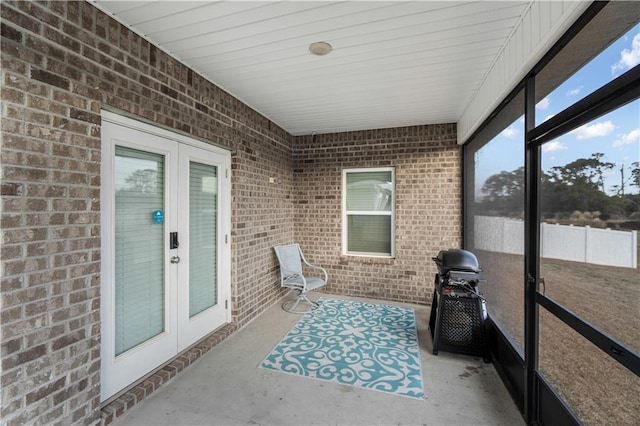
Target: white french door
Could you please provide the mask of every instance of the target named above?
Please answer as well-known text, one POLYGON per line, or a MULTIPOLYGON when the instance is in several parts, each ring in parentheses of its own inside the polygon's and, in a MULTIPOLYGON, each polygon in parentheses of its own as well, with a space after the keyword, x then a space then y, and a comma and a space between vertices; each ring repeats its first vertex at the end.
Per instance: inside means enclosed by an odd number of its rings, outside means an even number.
MULTIPOLYGON (((179 154, 179 169, 183 178, 179 179, 178 192, 178 234, 180 238, 178 277, 179 288, 178 295, 178 349, 183 350, 211 331, 226 322, 227 317, 226 300, 219 288, 219 248, 225 246, 225 234, 221 233, 218 227, 220 182, 224 180, 225 168, 220 177, 221 165, 219 156, 205 150, 191 146, 180 145, 179 154)), ((224 202, 231 203, 228 197, 224 202)))
POLYGON ((209 333, 230 320, 227 302, 230 291, 230 251, 228 240, 230 225, 230 185, 228 175, 230 156, 228 152, 179 135, 103 111, 102 136, 102 267, 101 296, 102 306, 101 397, 103 401, 155 369, 209 333))

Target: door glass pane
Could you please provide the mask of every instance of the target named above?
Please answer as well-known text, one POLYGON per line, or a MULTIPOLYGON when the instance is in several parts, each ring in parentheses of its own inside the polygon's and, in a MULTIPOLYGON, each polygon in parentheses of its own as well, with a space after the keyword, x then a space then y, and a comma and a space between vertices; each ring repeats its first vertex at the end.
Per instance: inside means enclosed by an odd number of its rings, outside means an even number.
POLYGON ((214 166, 191 162, 189 171, 190 233, 189 291, 189 316, 193 316, 216 304, 217 300, 217 215, 218 189, 217 168, 214 166))
POLYGON ((164 156, 122 147, 116 147, 115 172, 115 308, 115 334, 116 356, 164 331, 164 224, 154 222, 154 210, 164 211, 164 156))
POLYGON ((627 369, 545 309, 540 307, 539 348, 539 371, 555 389, 563 400, 568 404, 584 425, 640 425, 640 378, 627 369))
POLYGON ((348 223, 347 251, 351 252, 361 252, 383 254, 391 254, 391 215, 348 215, 347 219, 348 223))
POLYGON ((638 126, 640 114, 640 100, 636 100, 564 135, 542 146, 542 160, 540 244, 540 273, 545 279, 546 294, 631 349, 640 353, 640 295, 638 253, 640 222, 640 139, 638 126))

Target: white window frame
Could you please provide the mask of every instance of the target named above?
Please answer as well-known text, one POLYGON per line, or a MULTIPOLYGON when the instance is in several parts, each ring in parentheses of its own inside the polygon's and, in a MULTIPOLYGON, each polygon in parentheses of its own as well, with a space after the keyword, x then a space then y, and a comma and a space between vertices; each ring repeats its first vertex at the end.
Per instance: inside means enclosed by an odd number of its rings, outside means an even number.
POLYGON ((343 169, 342 174, 342 254, 348 256, 391 258, 395 258, 395 200, 396 196, 395 181, 395 167, 390 166, 388 167, 366 168, 353 168, 343 169), (348 211, 346 202, 347 198, 347 174, 354 173, 362 173, 364 172, 391 172, 392 188, 391 211, 348 211), (348 251, 348 215, 390 216, 391 253, 360 252, 348 251))

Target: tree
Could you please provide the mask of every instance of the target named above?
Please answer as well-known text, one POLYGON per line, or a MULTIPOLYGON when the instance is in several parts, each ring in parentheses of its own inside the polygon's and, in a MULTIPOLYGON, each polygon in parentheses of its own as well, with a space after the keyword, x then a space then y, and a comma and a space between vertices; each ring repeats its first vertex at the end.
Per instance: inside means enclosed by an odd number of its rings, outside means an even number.
POLYGON ((615 163, 607 162, 602 161, 604 153, 593 153, 589 159, 578 159, 563 166, 556 166, 551 168, 550 172, 552 181, 559 182, 563 182, 569 186, 574 186, 582 189, 589 188, 599 190, 605 193, 604 182, 604 172, 615 167, 615 163))
POLYGON ((640 162, 633 162, 632 164, 631 177, 631 185, 635 186, 639 188, 640 188, 640 162))
POLYGON ((524 201, 524 167, 521 167, 511 172, 503 171, 489 177, 482 186, 481 192, 485 195, 484 202, 487 206, 491 206, 491 210, 496 210, 504 214, 512 212, 519 212, 523 209, 524 201))
POLYGON ((608 209, 607 197, 604 186, 604 172, 615 167, 615 163, 602 161, 604 153, 593 153, 588 159, 581 158, 565 165, 552 167, 549 171, 547 188, 550 192, 546 198, 543 191, 543 200, 547 200, 549 196, 554 197, 548 203, 555 206, 556 211, 571 211, 575 210, 588 211, 603 211, 608 209))
POLYGON ((524 167, 521 167, 511 172, 501 171, 500 173, 490 176, 485 182, 482 188, 482 193, 487 195, 488 199, 494 201, 507 199, 517 195, 523 194, 524 188, 524 167))
POLYGON ((625 197, 627 194, 626 190, 628 186, 635 186, 640 188, 640 162, 633 162, 629 168, 630 172, 630 176, 625 176, 625 168, 624 164, 621 165, 619 170, 620 172, 620 185, 612 185, 612 190, 618 195, 625 197))
MULTIPOLYGON (((543 216, 553 216, 557 214, 566 214, 578 210, 585 212, 590 211, 600 211, 603 215, 622 214, 628 213, 633 196, 629 195, 608 196, 605 191, 604 184, 604 177, 606 172, 616 167, 615 163, 604 161, 604 153, 594 153, 588 158, 577 159, 563 166, 556 166, 541 174, 540 187, 543 216)), ((478 207, 488 213, 506 216, 519 215, 523 209, 524 201, 524 167, 510 171, 502 171, 487 178, 481 189, 484 198, 478 207)), ((640 186, 640 162, 634 162, 631 174, 630 185, 640 186)))
POLYGON ((127 189, 132 191, 144 193, 154 193, 158 184, 157 180, 157 171, 153 169, 138 169, 133 172, 125 178, 125 182, 130 185, 127 189))

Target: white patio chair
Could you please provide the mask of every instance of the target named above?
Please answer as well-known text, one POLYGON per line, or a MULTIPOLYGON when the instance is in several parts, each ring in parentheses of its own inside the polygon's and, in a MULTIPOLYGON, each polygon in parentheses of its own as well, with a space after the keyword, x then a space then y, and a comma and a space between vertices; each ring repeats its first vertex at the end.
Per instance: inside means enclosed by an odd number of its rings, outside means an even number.
POLYGON ((317 265, 313 265, 307 261, 303 254, 299 244, 291 244, 287 245, 274 246, 274 249, 280 265, 281 286, 289 289, 287 295, 292 291, 298 292, 298 296, 292 300, 285 301, 282 306, 285 311, 295 313, 304 313, 309 311, 297 311, 296 309, 301 301, 307 302, 310 306, 311 310, 317 308, 318 304, 307 297, 308 292, 319 288, 326 285, 328 279, 328 275, 325 269, 317 265), (303 275, 303 268, 302 261, 310 268, 317 269, 322 272, 323 277, 315 276, 307 276, 303 275))

